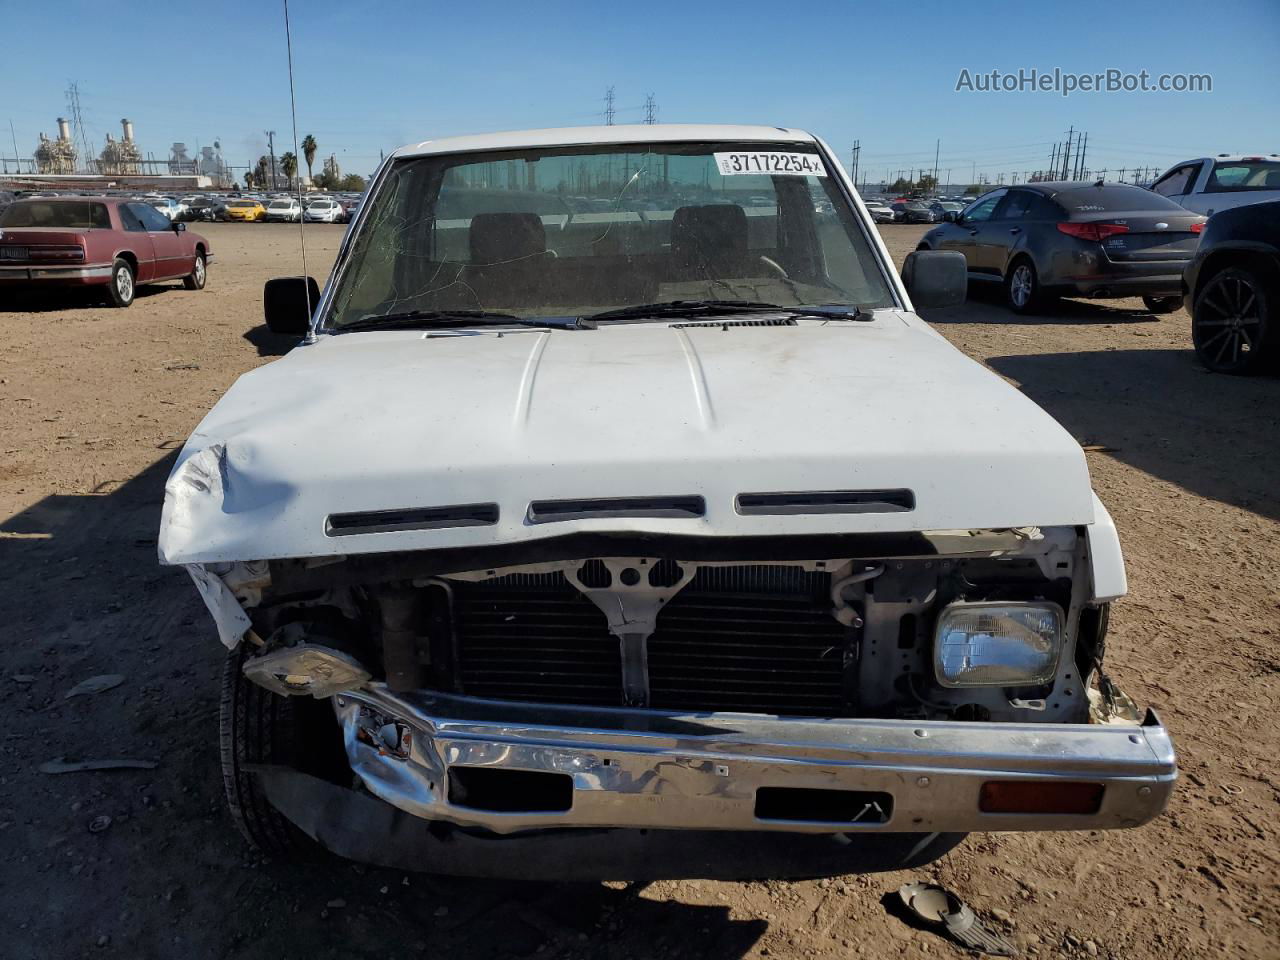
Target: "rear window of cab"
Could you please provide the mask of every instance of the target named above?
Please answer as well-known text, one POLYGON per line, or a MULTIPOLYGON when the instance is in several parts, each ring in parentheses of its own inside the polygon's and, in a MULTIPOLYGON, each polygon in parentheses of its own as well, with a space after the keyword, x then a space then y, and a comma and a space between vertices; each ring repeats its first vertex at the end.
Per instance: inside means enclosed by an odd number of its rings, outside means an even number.
POLYGON ((1228 192, 1258 190, 1280 190, 1280 161, 1262 160, 1241 161, 1216 163, 1205 187, 1205 192, 1228 192))

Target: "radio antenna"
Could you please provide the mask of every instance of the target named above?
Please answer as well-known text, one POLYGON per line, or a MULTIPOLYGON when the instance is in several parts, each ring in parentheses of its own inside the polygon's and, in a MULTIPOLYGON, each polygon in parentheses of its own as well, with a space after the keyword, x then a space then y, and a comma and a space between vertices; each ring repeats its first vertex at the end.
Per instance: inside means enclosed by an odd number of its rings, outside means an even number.
MULTIPOLYGON (((288 0, 283 0, 287 50, 287 61, 289 80, 292 128, 295 163, 299 152, 296 113, 296 104, 292 58, 291 35, 288 0)), ((297 185, 297 196, 299 204, 299 225, 302 268, 308 316, 313 317, 314 306, 311 301, 309 275, 307 269, 305 241, 305 219, 303 209, 303 195, 301 178, 299 170, 297 185)), ((311 343, 315 340, 313 327, 310 327, 303 343, 311 343)))

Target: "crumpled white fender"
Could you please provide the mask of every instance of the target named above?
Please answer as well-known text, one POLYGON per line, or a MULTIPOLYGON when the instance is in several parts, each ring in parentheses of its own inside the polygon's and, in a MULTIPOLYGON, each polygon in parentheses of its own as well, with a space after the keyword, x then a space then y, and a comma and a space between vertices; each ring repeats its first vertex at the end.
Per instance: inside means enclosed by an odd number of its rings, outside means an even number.
POLYGON ((220 640, 228 649, 234 649, 253 624, 232 592, 218 575, 203 564, 185 564, 185 568, 192 578, 206 606, 215 622, 220 640))

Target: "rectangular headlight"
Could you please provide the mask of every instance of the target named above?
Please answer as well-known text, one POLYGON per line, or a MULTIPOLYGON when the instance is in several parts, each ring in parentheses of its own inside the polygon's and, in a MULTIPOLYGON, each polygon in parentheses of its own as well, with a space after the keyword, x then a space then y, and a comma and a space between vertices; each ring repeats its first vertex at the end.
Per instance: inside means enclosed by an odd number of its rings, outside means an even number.
POLYGON ((961 602, 946 606, 939 617, 934 644, 935 671, 938 682, 945 687, 1008 686, 1032 686, 1048 683, 1056 674, 1061 651, 1064 614, 1058 605, 1050 603, 961 602))

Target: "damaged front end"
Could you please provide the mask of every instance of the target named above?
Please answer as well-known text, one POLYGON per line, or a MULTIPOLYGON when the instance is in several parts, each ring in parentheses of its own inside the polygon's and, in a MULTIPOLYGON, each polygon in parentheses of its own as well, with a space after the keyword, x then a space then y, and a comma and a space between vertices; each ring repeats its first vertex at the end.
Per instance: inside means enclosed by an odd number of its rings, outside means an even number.
MULTIPOLYGON (((1082 527, 826 537, 710 538, 577 534, 530 545, 189 566, 225 640, 244 640, 243 675, 275 694, 331 699, 349 766, 365 794, 267 769, 267 794, 296 824, 340 853, 403 866, 405 858, 388 849, 375 857, 355 826, 374 796, 397 810, 396 836, 418 835, 413 824, 449 824, 467 838, 495 836, 559 847, 607 829, 621 836, 649 830, 655 837, 606 870, 593 852, 574 869, 609 876, 823 872, 831 838, 911 835, 883 865, 833 866, 831 871, 900 867, 907 852, 939 854, 967 831, 1118 828, 1143 824, 1163 811, 1177 773, 1170 738, 1152 713, 1142 717, 1101 671, 1108 609, 1096 586, 1106 550, 1082 527), (716 869, 678 859, 652 863, 668 830, 712 838, 724 831, 813 836, 815 860, 797 866, 794 852, 716 869)), ((436 850, 428 869, 484 873, 474 856, 464 868, 436 850)))

